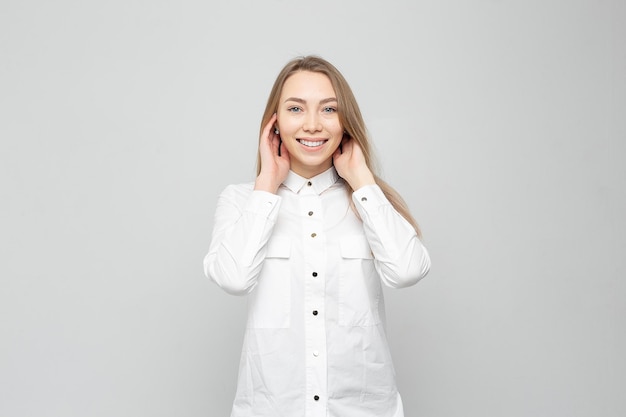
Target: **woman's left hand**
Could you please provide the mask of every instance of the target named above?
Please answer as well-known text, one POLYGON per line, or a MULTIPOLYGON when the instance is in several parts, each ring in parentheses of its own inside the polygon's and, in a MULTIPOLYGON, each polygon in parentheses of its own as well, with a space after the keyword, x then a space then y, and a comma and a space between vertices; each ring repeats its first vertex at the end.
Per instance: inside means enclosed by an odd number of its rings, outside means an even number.
POLYGON ((355 140, 351 139, 343 140, 340 146, 333 155, 333 159, 334 165, 339 175, 346 180, 354 191, 366 185, 372 185, 376 183, 373 174, 367 165, 361 148, 355 140))

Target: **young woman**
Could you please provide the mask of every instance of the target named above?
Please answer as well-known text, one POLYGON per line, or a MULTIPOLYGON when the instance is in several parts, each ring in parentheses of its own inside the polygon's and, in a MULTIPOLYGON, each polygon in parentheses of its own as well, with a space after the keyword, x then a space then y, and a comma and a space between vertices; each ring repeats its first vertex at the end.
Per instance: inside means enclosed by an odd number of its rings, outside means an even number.
POLYGON ((254 183, 228 186, 219 197, 211 244, 204 261, 205 274, 228 293, 249 296, 249 310, 236 394, 231 417, 248 417, 403 417, 403 412, 385 332, 382 284, 396 288, 413 285, 426 275, 430 266, 429 255, 420 240, 419 229, 399 195, 373 173, 371 150, 362 116, 352 92, 344 78, 334 66, 319 57, 308 56, 291 61, 281 71, 271 91, 261 126, 258 156, 258 175, 254 183))

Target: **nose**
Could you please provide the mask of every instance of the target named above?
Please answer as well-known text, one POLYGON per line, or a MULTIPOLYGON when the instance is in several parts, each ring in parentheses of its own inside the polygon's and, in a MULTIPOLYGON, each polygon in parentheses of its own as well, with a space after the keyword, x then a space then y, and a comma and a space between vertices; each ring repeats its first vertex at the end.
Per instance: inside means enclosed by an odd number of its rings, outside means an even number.
POLYGON ((309 112, 307 115, 303 125, 303 130, 309 132, 313 132, 320 131, 322 128, 319 117, 319 114, 316 112, 309 112))

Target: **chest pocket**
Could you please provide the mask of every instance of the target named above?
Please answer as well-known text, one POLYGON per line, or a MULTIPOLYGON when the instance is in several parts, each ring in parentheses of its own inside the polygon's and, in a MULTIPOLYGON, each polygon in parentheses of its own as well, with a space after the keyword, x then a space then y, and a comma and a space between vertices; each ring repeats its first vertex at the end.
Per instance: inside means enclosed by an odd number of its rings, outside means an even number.
POLYGON ((340 241, 340 252, 342 258, 340 264, 338 320, 340 326, 371 326, 380 323, 379 304, 382 291, 379 276, 375 269, 373 256, 365 236, 352 236, 344 238, 340 241))
POLYGON ((290 324, 291 286, 290 264, 291 250, 291 239, 284 237, 276 236, 269 239, 267 252, 257 284, 254 290, 250 295, 248 314, 248 328, 288 328, 290 324))

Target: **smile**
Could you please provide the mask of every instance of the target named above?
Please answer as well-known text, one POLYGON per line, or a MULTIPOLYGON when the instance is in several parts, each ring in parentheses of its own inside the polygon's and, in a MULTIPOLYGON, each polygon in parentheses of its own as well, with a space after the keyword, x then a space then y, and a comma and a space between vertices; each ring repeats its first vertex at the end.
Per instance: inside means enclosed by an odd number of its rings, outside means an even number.
POLYGON ((326 141, 327 140, 310 141, 312 140, 297 139, 298 142, 303 145, 309 147, 317 147, 323 145, 326 141))

